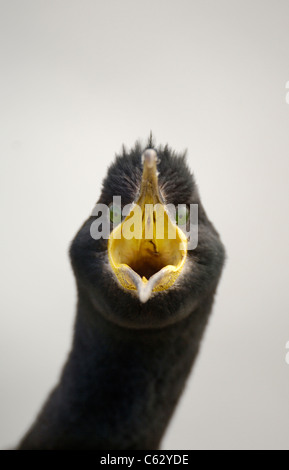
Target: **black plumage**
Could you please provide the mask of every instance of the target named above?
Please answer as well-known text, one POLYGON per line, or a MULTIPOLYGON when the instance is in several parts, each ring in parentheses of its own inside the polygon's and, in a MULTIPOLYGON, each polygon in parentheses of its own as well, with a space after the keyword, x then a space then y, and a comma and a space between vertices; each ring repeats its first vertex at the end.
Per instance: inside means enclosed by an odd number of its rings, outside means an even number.
MULTIPOLYGON (((199 349, 201 339, 212 307, 214 296, 224 262, 224 249, 218 234, 203 209, 196 184, 187 165, 185 156, 176 154, 168 146, 157 148, 159 180, 159 187, 166 204, 199 204, 199 239, 197 249, 189 251, 183 272, 172 287, 161 292, 154 293, 146 303, 141 303, 135 293, 121 287, 111 272, 107 255, 107 240, 94 240, 90 234, 90 227, 95 217, 91 216, 82 226, 71 244, 70 255, 77 286, 78 300, 72 348, 59 383, 51 394, 35 422, 19 445, 19 449, 157 449, 176 405, 199 349)), ((142 175, 141 155, 144 150, 138 142, 131 151, 123 150, 110 167, 104 182, 99 202, 109 205, 114 195, 121 195, 123 205, 136 201, 139 192, 142 175)))

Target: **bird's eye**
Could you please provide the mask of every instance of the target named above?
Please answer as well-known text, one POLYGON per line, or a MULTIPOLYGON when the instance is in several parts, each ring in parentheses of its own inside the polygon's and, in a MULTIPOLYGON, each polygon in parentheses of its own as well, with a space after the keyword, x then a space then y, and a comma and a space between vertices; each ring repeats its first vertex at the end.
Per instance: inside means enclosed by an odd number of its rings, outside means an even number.
POLYGON ((189 216, 189 211, 186 205, 179 205, 176 211, 176 221, 177 225, 183 226, 184 225, 187 223, 189 216))
POLYGON ((119 206, 111 204, 110 209, 110 218, 111 222, 115 224, 119 224, 121 222, 122 218, 122 214, 121 209, 119 206))

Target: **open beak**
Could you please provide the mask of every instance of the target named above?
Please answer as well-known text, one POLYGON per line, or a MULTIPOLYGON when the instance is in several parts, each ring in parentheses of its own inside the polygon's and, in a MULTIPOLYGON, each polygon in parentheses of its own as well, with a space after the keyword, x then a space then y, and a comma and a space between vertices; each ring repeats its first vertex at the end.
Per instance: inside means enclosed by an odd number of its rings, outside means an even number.
POLYGON ((160 193, 158 184, 157 161, 157 153, 153 150, 147 149, 142 156, 143 166, 143 172, 139 197, 124 221, 111 232, 108 242, 108 257, 113 271, 123 288, 137 291, 140 301, 145 302, 150 298, 153 292, 163 291, 172 286, 182 271, 187 256, 187 239, 184 233, 169 216, 160 193))

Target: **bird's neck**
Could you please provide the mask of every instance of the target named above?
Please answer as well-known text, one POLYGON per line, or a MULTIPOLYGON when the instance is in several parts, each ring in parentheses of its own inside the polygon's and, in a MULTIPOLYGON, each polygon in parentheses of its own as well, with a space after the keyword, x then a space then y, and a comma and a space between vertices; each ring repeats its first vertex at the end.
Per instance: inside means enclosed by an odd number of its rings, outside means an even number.
POLYGON ((196 356, 209 311, 211 302, 204 308, 197 310, 180 322, 162 329, 148 330, 133 330, 120 327, 106 320, 101 313, 94 311, 88 300, 80 294, 77 313, 72 351, 64 368, 60 382, 50 397, 36 423, 22 444, 22 448, 50 448, 149 449, 157 448, 183 388, 187 377, 196 356))

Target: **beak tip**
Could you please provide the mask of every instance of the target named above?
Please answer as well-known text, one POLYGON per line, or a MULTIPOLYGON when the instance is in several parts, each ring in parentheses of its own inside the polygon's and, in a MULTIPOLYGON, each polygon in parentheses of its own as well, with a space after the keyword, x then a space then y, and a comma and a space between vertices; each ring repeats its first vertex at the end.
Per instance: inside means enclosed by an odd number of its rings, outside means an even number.
POLYGON ((151 295, 152 291, 152 287, 148 284, 145 284, 141 281, 138 286, 138 296, 141 303, 146 303, 149 299, 151 295))
POLYGON ((155 150, 151 149, 146 149, 148 150, 145 150, 142 156, 142 163, 148 168, 152 168, 156 166, 157 160, 157 154, 155 150))

